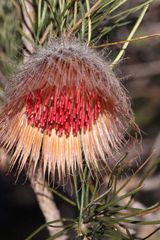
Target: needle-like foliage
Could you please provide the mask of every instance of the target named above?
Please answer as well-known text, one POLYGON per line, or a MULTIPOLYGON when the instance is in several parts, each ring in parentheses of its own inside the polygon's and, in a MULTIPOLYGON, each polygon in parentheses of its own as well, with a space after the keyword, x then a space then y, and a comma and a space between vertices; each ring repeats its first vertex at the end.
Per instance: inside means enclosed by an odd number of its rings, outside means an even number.
MULTIPOLYGON (((135 173, 127 178, 120 184, 118 184, 119 178, 121 174, 120 170, 120 166, 126 157, 126 153, 117 163, 112 172, 108 177, 105 189, 99 180, 93 180, 88 171, 87 167, 84 166, 83 178, 80 184, 80 188, 78 190, 78 178, 74 178, 75 188, 75 202, 72 200, 67 198, 51 188, 49 190, 60 197, 65 201, 73 206, 77 206, 80 215, 75 219, 62 219, 64 226, 64 230, 45 240, 55 239, 72 229, 77 233, 76 240, 84 239, 93 240, 91 239, 127 240, 142 240, 149 239, 150 236, 160 229, 158 226, 154 232, 153 232, 143 238, 138 237, 136 232, 133 233, 133 226, 158 225, 160 224, 160 219, 150 219, 150 214, 160 210, 160 203, 157 203, 147 208, 143 209, 134 205, 136 195, 141 192, 145 181, 149 176, 153 169, 159 165, 159 160, 157 161, 147 168, 146 165, 149 159, 138 168, 135 173), (138 174, 145 167, 145 172, 142 177, 134 188, 127 192, 125 191, 126 187, 138 174)), ((54 226, 58 227, 59 220, 47 223, 43 225, 29 236, 25 240, 30 240, 48 225, 54 226)))
MULTIPOLYGON (((69 1, 61 0, 37 0, 33 1, 19 0, 18 1, 12 0, 13 4, 14 4, 21 14, 21 18, 23 19, 22 8, 26 9, 26 15, 28 16, 29 22, 28 27, 32 34, 32 38, 28 38, 25 33, 26 32, 21 31, 22 35, 35 46, 36 45, 43 45, 48 38, 52 36, 56 37, 61 35, 68 37, 73 35, 83 40, 87 41, 89 45, 97 44, 107 36, 109 36, 108 34, 118 28, 122 28, 124 25, 129 24, 133 25, 135 23, 129 20, 131 16, 136 13, 139 19, 143 18, 145 14, 141 14, 144 9, 147 10, 152 0, 140 0, 133 3, 129 0, 100 0, 96 1, 86 0, 82 1, 74 0, 67 0, 69 1), (27 6, 28 2, 33 8, 34 16, 31 16, 29 11, 27 11, 27 6)), ((23 24, 27 24, 26 22, 23 24)))

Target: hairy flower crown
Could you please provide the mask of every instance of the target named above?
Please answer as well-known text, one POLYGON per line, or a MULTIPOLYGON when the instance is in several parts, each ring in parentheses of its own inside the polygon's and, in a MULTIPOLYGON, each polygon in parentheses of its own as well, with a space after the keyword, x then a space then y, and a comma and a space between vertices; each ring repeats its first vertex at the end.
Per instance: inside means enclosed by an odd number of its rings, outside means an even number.
POLYGON ((51 41, 46 47, 39 50, 37 54, 31 56, 27 63, 24 64, 10 81, 6 89, 7 101, 2 108, 0 113, 1 127, 0 134, 3 144, 9 152, 13 148, 14 152, 11 159, 11 169, 18 161, 18 175, 25 166, 33 167, 33 172, 41 165, 45 177, 46 171, 54 177, 55 171, 58 171, 59 178, 63 177, 72 173, 78 168, 80 173, 82 169, 82 164, 84 159, 90 169, 98 170, 98 161, 100 160, 107 165, 107 158, 112 157, 114 153, 118 151, 125 142, 124 136, 127 132, 128 127, 133 125, 133 118, 130 103, 121 84, 110 69, 108 63, 93 50, 76 40, 70 39, 57 39, 51 41))

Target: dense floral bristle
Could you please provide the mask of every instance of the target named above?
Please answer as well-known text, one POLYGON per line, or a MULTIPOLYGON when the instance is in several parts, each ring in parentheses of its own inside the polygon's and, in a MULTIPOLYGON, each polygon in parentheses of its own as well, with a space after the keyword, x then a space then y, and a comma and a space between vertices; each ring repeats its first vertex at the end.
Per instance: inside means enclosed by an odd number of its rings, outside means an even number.
POLYGON ((51 135, 52 129, 55 129, 58 136, 62 136, 64 132, 66 136, 69 136, 70 132, 75 136, 82 131, 86 132, 87 130, 91 130, 92 126, 97 119, 99 114, 101 111, 101 106, 100 99, 93 89, 90 93, 85 87, 85 85, 81 85, 77 87, 73 86, 69 87, 65 86, 61 89, 57 88, 54 86, 43 89, 39 89, 31 93, 26 96, 26 115, 28 120, 28 124, 39 129, 43 132, 46 131, 47 134, 51 135))
POLYGON ((31 165, 33 173, 36 171, 37 167, 41 167, 45 177, 46 172, 54 178, 56 171, 60 179, 73 173, 78 169, 81 174, 84 159, 91 170, 99 170, 99 162, 101 161, 107 166, 108 158, 113 158, 114 153, 118 152, 125 143, 125 135, 130 127, 134 126, 133 116, 129 100, 121 84, 109 67, 108 63, 93 50, 76 40, 70 39, 57 39, 51 41, 48 46, 41 49, 27 61, 11 79, 6 89, 6 102, 2 108, 0 114, 0 120, 1 124, 0 131, 1 142, 8 151, 14 150, 11 160, 11 169, 18 161, 18 175, 26 165, 29 172, 31 165))

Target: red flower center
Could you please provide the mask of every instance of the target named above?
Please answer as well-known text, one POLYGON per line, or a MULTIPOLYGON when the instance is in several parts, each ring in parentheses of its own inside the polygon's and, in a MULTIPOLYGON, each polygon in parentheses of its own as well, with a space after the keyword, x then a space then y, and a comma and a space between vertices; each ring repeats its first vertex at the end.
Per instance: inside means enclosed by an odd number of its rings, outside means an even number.
POLYGON ((28 124, 41 129, 42 132, 45 131, 49 134, 51 134, 52 129, 55 129, 57 134, 60 136, 64 133, 68 136, 72 132, 74 136, 83 130, 85 134, 87 129, 91 129, 94 122, 98 117, 98 116, 101 111, 101 105, 100 100, 98 96, 94 90, 90 92, 88 91, 82 86, 75 87, 75 86, 69 87, 71 88, 65 86, 61 89, 56 87, 51 87, 40 89, 28 94, 26 97, 26 115, 28 120, 28 124))

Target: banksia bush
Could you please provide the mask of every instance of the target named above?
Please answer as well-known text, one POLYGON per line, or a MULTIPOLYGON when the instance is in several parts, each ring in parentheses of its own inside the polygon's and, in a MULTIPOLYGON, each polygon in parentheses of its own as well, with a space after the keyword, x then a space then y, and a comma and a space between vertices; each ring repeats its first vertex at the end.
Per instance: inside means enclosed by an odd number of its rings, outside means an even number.
POLYGON ((44 176, 48 166, 49 173, 54 177, 56 167, 58 170, 58 174, 59 178, 76 171, 76 167, 81 173, 83 166, 83 155, 87 164, 90 169, 98 169, 98 163, 100 159, 106 166, 108 157, 113 157, 115 151, 116 153, 126 141, 124 136, 127 134, 128 127, 134 125, 133 116, 129 100, 122 85, 111 70, 108 63, 100 55, 77 40, 73 39, 61 39, 54 39, 45 47, 41 49, 24 64, 9 82, 6 91, 7 97, 7 101, 2 108, 0 116, 1 120, 1 135, 3 144, 9 151, 14 147, 14 152, 11 161, 11 167, 18 161, 18 172, 19 174, 27 162, 28 169, 33 165, 34 171, 38 165, 42 165, 44 176))
MULTIPOLYGON (((159 224, 159 219, 151 220, 148 214, 158 211, 160 207, 158 203, 148 208, 141 209, 136 204, 135 195, 141 191, 143 182, 154 169, 158 162, 145 169, 144 175, 141 180, 137 175, 146 163, 142 164, 134 173, 125 179, 121 179, 123 166, 129 169, 129 161, 128 150, 133 154, 131 147, 131 133, 138 130, 131 107, 131 102, 122 83, 114 73, 114 68, 122 58, 130 42, 139 38, 132 39, 148 9, 152 0, 142 1, 117 0, 113 1, 92 1, 38 0, 34 1, 28 0, 10 2, 3 0, 4 7, 2 13, 9 9, 14 9, 14 15, 11 19, 15 18, 15 11, 20 20, 16 27, 16 39, 12 38, 11 44, 12 56, 19 56, 18 43, 24 45, 21 51, 24 61, 6 83, 5 96, 0 111, 0 145, 5 148, 10 158, 10 170, 15 169, 18 177, 23 169, 30 181, 44 216, 46 223, 25 239, 32 240, 43 228, 47 227, 50 235, 49 239, 57 239, 62 240, 67 239, 66 233, 80 240, 100 240, 126 240, 147 239, 160 229, 154 229, 142 239, 137 232, 137 226, 159 224), (59 212, 54 203, 52 193, 74 207, 75 218, 61 218, 59 212), (105 42, 115 35, 116 29, 128 26, 128 37, 119 42, 105 42), (112 60, 108 61, 103 53, 95 49, 118 44, 123 44, 121 49, 109 55, 112 60), (61 194, 56 187, 62 184, 67 193, 61 194), (136 177, 136 183, 132 189, 128 186, 136 177), (50 188, 50 181, 46 182, 47 177, 55 183, 50 188), (129 16, 133 16, 133 22, 131 23, 129 16), (66 196, 73 192, 72 196, 66 196)), ((8 53, 7 42, 2 40, 6 54, 8 53)), ((11 27, 8 36, 13 36, 11 27)), ((141 40, 152 36, 141 36, 141 40)), ((8 23, 7 18, 4 24, 8 23)))

